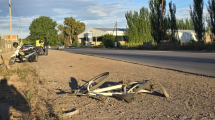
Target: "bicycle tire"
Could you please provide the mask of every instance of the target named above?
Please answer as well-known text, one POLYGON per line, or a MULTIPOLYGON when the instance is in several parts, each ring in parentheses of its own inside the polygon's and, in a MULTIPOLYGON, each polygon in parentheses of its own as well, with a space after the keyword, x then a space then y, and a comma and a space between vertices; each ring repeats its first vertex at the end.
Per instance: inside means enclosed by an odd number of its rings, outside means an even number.
POLYGON ((146 81, 148 82, 144 84, 139 86, 139 87, 133 90, 133 92, 137 93, 139 91, 143 89, 145 89, 150 86, 153 85, 157 85, 161 90, 167 99, 168 97, 169 99, 169 93, 168 95, 166 88, 165 90, 165 86, 164 88, 160 83, 153 81, 146 81))
POLYGON ((103 73, 97 76, 90 80, 82 86, 81 86, 79 90, 82 91, 83 90, 87 90, 87 87, 90 82, 93 82, 89 89, 92 90, 94 90, 100 86, 105 82, 107 77, 108 77, 109 73, 110 72, 107 72, 103 73), (100 77, 100 81, 99 79, 100 77))
POLYGON ((15 63, 16 61, 16 57, 12 57, 11 59, 10 57, 9 64, 10 65, 11 65, 15 63))
POLYGON ((35 53, 35 58, 34 62, 37 62, 38 60, 38 55, 39 54, 35 53))

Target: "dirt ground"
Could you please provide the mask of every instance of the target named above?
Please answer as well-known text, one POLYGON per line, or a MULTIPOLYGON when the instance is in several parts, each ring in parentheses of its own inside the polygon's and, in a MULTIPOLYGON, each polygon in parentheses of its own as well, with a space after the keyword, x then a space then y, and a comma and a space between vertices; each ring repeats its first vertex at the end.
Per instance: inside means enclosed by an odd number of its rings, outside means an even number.
MULTIPOLYGON (((39 93, 51 103, 57 103, 59 107, 63 108, 64 111, 69 111, 73 109, 80 110, 79 114, 69 117, 64 115, 63 119, 67 120, 72 119, 102 119, 100 120, 109 119, 162 119, 160 120, 175 119, 185 120, 194 119, 200 119, 204 120, 211 119, 215 119, 215 78, 200 76, 174 71, 149 67, 135 64, 112 60, 102 58, 71 53, 63 51, 49 50, 49 56, 39 56, 39 62, 29 63, 37 68, 39 70, 39 74, 45 81, 43 89, 41 86, 39 93), (170 99, 154 94, 139 94, 135 96, 134 102, 129 103, 110 97, 107 102, 102 102, 91 98, 74 96, 66 93, 76 89, 92 78, 104 72, 110 72, 107 82, 117 83, 123 79, 127 80, 136 81, 148 80, 150 79, 161 83, 167 90, 170 95, 170 99)), ((155 91, 160 92, 160 90, 155 87, 155 91)))

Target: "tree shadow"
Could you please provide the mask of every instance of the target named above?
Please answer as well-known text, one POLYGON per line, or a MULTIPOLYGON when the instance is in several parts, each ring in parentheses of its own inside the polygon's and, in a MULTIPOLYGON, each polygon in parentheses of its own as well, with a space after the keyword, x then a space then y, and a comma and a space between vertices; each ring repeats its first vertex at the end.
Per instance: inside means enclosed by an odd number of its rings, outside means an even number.
MULTIPOLYGON (((16 89, 13 85, 8 85, 7 80, 8 79, 4 79, 0 80, 0 120, 9 120, 11 115, 13 114, 11 112, 10 114, 10 107, 12 107, 17 110, 23 113, 27 113, 31 110, 30 109, 29 105, 27 101, 16 89)), ((19 118, 23 116, 15 116, 13 115, 13 118, 19 117, 16 119, 21 119, 19 118)))

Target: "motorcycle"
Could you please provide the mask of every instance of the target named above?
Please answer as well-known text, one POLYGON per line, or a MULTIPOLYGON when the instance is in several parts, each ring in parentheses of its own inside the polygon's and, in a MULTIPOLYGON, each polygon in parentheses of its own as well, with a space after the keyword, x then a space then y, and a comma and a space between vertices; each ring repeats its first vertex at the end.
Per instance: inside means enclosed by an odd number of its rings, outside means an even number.
POLYGON ((15 63, 17 58, 18 58, 20 62, 22 62, 26 60, 28 60, 30 62, 37 62, 38 60, 38 55, 35 49, 26 50, 22 50, 20 46, 19 47, 17 42, 14 42, 13 45, 14 49, 15 47, 16 49, 14 53, 11 57, 9 61, 9 65, 11 65, 15 63), (21 52, 25 53, 24 54, 24 55, 20 53, 21 52))

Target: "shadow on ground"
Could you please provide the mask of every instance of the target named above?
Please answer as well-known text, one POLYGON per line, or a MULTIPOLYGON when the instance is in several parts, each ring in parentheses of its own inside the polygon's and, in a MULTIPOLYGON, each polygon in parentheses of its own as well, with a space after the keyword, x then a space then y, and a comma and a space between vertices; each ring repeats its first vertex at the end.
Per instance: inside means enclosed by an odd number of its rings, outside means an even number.
MULTIPOLYGON (((16 89, 13 85, 8 85, 8 84, 6 79, 2 79, 1 81, 0 79, 0 120, 9 120, 11 115, 12 115, 9 110, 10 110, 10 107, 12 107, 17 110, 23 113, 26 113, 30 111, 29 105, 27 101, 16 89)), ((21 119, 22 116, 14 116, 13 114, 13 118, 21 119)))

